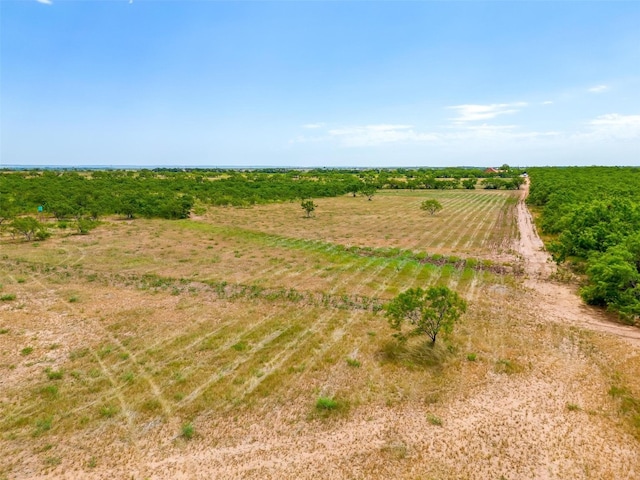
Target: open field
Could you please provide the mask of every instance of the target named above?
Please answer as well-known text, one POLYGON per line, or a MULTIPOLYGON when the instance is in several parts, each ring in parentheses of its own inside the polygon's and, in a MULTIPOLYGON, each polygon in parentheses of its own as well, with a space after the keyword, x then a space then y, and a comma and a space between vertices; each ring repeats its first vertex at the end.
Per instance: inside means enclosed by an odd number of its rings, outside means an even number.
POLYGON ((57 234, 40 244, 2 240, 0 252, 0 422, 0 478, 418 478, 638 478, 640 474, 640 357, 638 343, 583 329, 576 313, 566 324, 564 313, 531 280, 548 285, 548 272, 524 279, 516 266, 526 263, 518 251, 517 192, 489 191, 381 192, 372 201, 348 196, 319 200, 316 218, 305 219, 298 203, 275 204, 243 209, 219 207, 191 220, 108 220, 88 236, 57 234), (448 340, 431 350, 415 345, 405 353, 396 348, 380 305, 408 287, 448 284, 469 301, 469 309, 448 340), (427 262, 422 253, 481 259, 473 264, 427 262), (424 198, 439 198, 445 209, 433 218, 418 208, 424 198), (330 409, 316 406, 319 398, 335 400, 330 409), (509 269, 480 268, 484 259, 509 269), (386 250, 348 250, 352 246, 386 250))

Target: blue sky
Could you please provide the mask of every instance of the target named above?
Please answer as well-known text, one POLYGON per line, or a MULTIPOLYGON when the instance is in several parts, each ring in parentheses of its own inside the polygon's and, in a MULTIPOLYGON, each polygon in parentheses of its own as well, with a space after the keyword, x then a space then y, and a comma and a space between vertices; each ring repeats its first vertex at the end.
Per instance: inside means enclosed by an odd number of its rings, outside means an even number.
POLYGON ((590 1, 439 1, 290 1, 0 0, 0 165, 223 166, 383 166, 516 165, 640 165, 640 2, 590 1))

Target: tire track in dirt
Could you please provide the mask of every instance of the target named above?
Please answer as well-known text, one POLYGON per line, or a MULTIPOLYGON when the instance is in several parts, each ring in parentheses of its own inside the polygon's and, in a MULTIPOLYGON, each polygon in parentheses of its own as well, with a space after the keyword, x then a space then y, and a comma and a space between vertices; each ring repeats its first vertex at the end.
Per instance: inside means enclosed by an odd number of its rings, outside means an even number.
POLYGON ((550 256, 544 249, 544 244, 538 235, 530 213, 526 206, 525 201, 529 191, 529 180, 527 179, 517 206, 517 215, 520 237, 516 250, 524 257, 526 277, 525 286, 535 292, 541 298, 536 307, 543 313, 545 318, 561 323, 568 323, 594 331, 611 334, 624 339, 636 346, 640 346, 640 329, 634 327, 617 324, 607 320, 605 314, 592 307, 586 306, 575 293, 572 286, 551 281, 550 276, 555 270, 550 256))

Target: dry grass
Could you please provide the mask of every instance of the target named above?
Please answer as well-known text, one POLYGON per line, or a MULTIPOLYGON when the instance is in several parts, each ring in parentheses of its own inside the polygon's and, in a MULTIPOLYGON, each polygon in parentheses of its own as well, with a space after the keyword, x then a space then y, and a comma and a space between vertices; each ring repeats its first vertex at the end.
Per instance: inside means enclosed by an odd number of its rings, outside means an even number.
POLYGON ((350 197, 320 200, 317 218, 304 220, 298 204, 269 205, 248 209, 213 209, 200 221, 110 221, 87 236, 55 236, 42 244, 2 243, 1 293, 12 292, 16 299, 0 304, 0 432, 0 477, 27 478, 41 475, 120 478, 137 471, 141 477, 308 478, 316 477, 407 478, 632 478, 640 467, 629 405, 640 390, 637 352, 616 340, 546 322, 535 310, 536 298, 513 278, 484 271, 426 264, 412 259, 354 255, 331 244, 389 247, 481 258, 509 258, 514 233, 512 193, 482 192, 390 193, 376 196, 372 202, 350 197), (384 301, 405 288, 439 282, 455 288, 470 302, 469 312, 435 354, 414 343, 407 352, 396 352, 383 313, 362 305, 363 298, 384 301), (425 196, 436 196, 446 208, 434 218, 418 209, 425 196), (318 399, 334 399, 341 408, 318 408, 318 399))

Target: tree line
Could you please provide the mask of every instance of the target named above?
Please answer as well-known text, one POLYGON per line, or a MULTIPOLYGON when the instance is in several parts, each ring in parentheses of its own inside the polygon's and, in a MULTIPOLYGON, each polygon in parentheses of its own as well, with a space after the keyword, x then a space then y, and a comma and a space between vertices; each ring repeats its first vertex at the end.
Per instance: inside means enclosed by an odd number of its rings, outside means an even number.
POLYGON ((379 188, 421 189, 488 188, 519 188, 522 182, 518 169, 511 169, 506 165, 498 171, 468 168, 421 169, 385 169, 351 170, 329 169, 293 170, 285 169, 239 170, 205 169, 77 170, 0 170, 0 227, 12 224, 12 231, 30 239, 46 237, 46 229, 32 220, 21 218, 39 213, 40 218, 56 219, 63 227, 68 221, 81 233, 85 233, 95 226, 101 217, 114 214, 130 219, 135 217, 177 219, 187 218, 197 205, 232 206, 242 207, 273 202, 292 201, 343 195, 362 195, 371 200, 379 188))
POLYGON ((628 167, 573 167, 569 168, 536 168, 530 170, 531 184, 528 204, 541 209, 540 225, 543 232, 554 239, 548 243, 548 249, 558 263, 567 262, 578 272, 586 275, 586 282, 581 291, 581 295, 588 304, 604 306, 620 314, 621 318, 631 323, 637 322, 640 318, 640 168, 628 167))

